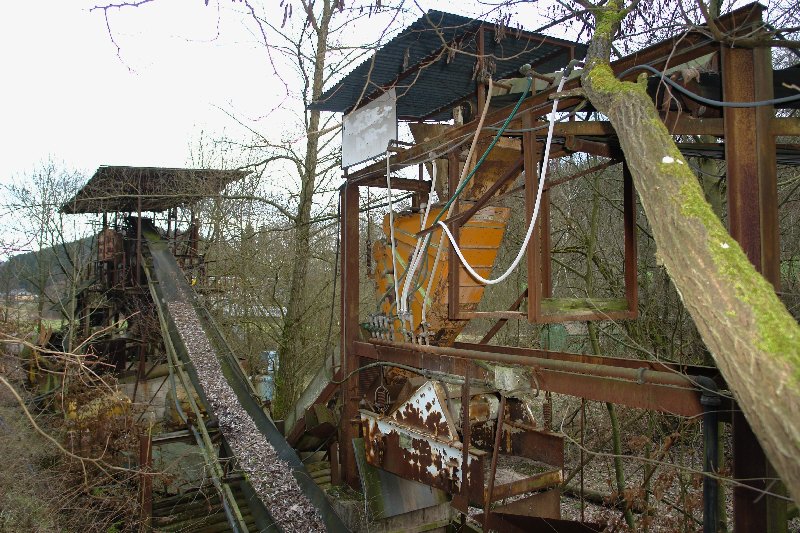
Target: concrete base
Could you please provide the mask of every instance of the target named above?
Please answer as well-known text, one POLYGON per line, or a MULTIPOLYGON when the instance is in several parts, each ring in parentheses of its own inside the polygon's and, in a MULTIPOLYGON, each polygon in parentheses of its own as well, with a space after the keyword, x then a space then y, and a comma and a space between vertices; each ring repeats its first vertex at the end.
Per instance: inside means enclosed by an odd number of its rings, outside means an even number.
POLYGON ((365 511, 365 504, 364 500, 358 501, 333 500, 332 503, 335 510, 349 529, 355 533, 419 533, 423 532, 438 533, 445 533, 453 517, 453 511, 449 502, 425 508, 380 520, 368 521, 365 511))

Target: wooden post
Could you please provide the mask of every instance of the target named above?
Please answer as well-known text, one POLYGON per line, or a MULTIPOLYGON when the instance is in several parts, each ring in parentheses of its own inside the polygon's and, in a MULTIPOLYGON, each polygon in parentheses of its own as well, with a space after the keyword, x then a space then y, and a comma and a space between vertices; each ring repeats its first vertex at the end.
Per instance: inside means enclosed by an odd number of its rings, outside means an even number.
POLYGON ((140 501, 141 505, 140 512, 140 531, 146 532, 151 530, 152 506, 152 477, 150 474, 152 463, 152 441, 149 434, 140 435, 139 450, 139 457, 140 461, 139 465, 140 471, 139 475, 140 481, 140 501))
POLYGON ((329 454, 331 477, 331 486, 337 486, 341 484, 339 449, 339 445, 338 442, 333 442, 329 448, 329 454))

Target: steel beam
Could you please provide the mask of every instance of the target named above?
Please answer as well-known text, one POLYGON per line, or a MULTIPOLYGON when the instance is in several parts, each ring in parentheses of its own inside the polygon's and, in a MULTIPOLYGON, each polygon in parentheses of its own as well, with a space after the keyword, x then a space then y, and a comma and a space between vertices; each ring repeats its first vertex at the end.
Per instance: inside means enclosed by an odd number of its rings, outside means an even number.
POLYGON ((690 377, 672 372, 663 372, 648 369, 647 362, 643 361, 641 368, 631 368, 601 365, 555 359, 548 359, 480 350, 420 345, 407 343, 395 343, 379 340, 371 340, 381 360, 388 361, 413 360, 424 354, 443 356, 471 361, 486 361, 510 365, 520 365, 534 368, 533 385, 548 391, 678 415, 687 417, 700 416, 703 412, 697 387, 690 377))
POLYGON ((344 481, 354 488, 358 487, 358 473, 351 439, 358 437, 353 421, 358 419, 358 379, 354 372, 359 364, 354 348, 354 343, 359 336, 358 312, 360 275, 359 268, 359 191, 358 185, 348 184, 340 192, 341 210, 341 218, 340 222, 341 236, 341 336, 342 372, 346 379, 342 386, 343 413, 340 431, 342 476, 344 481))
MULTIPOLYGON (((724 113, 729 225, 729 232, 739 243, 750 260, 763 275, 777 287, 779 280, 779 247, 777 227, 777 193, 775 147, 772 125, 774 109, 766 106, 758 108, 725 108, 724 113)), ((733 477, 743 483, 734 487, 734 527, 737 532, 786 532, 785 504, 774 498, 762 497, 766 486, 764 479, 774 477, 774 472, 742 412, 737 410, 733 416, 733 477)), ((734 49, 721 47, 724 98, 728 101, 750 101, 768 99, 773 95, 770 49, 734 49)))
MULTIPOLYGON (((525 132, 522 139, 523 159, 523 166, 525 177, 525 189, 524 193, 525 203, 526 223, 531 225, 534 212, 539 180, 539 163, 542 157, 542 151, 533 132, 525 132)), ((541 311, 542 287, 540 243, 539 236, 535 230, 526 249, 527 278, 528 282, 527 293, 528 297, 527 306, 528 321, 537 322, 541 311)), ((530 128, 533 122, 530 114, 526 114, 523 118, 523 124, 526 129, 530 128)))
MULTIPOLYGON (((457 320, 461 319, 460 292, 460 264, 454 246, 448 244, 448 289, 447 293, 448 301, 448 318, 451 320, 457 320)), ((458 187, 460 179, 459 172, 459 163, 457 151, 451 151, 448 155, 448 194, 453 195, 458 187)), ((457 199, 453 204, 454 217, 449 217, 453 220, 449 223, 449 228, 456 243, 459 241, 461 221, 458 217, 459 211, 459 202, 457 199)), ((471 163, 469 160, 465 162, 465 167, 469 167, 471 163)))

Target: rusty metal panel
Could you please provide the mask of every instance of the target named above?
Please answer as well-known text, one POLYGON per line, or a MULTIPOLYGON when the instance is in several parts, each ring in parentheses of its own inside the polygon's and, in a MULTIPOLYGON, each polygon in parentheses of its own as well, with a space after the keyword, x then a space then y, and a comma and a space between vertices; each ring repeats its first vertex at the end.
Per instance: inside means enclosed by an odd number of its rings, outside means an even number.
POLYGON ((386 518, 448 502, 448 496, 444 491, 413 481, 402 478, 385 470, 373 466, 366 461, 364 439, 354 439, 353 444, 356 450, 359 470, 362 480, 362 489, 367 498, 373 519, 386 518))
POLYGON ((446 406, 446 393, 440 383, 427 381, 389 415, 393 420, 404 425, 413 427, 445 441, 454 441, 459 439, 454 425, 446 406))
POLYGON ((563 473, 561 469, 557 469, 539 474, 520 480, 495 486, 492 491, 491 498, 489 496, 488 491, 485 491, 485 499, 487 502, 491 499, 492 502, 501 500, 511 497, 555 487, 563 482, 563 473))
MULTIPOLYGON (((433 438, 417 429, 365 410, 360 410, 364 428, 367 462, 404 478, 423 483, 440 489, 451 494, 455 494, 461 491, 463 456, 463 445, 457 441, 446 442, 433 438)), ((471 503, 483 504, 484 466, 486 453, 476 449, 470 449, 466 469, 466 492, 471 503)))
POLYGON ((504 442, 510 445, 507 453, 523 457, 561 468, 564 466, 564 434, 530 428, 522 430, 505 424, 507 434, 504 442))
POLYGON ((507 515, 513 515, 557 519, 561 519, 560 506, 561 494, 559 489, 555 489, 539 493, 494 508, 494 512, 507 515))

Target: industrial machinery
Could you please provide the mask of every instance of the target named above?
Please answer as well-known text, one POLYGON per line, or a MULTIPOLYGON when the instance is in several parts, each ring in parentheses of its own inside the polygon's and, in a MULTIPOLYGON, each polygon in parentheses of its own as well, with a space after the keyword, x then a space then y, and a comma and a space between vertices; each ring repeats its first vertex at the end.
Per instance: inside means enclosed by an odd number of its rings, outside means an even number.
MULTIPOLYGON (((726 385, 716 369, 648 360, 567 353, 543 343, 537 348, 492 345, 495 335, 510 319, 540 324, 636 319, 638 307, 636 193, 612 126, 603 120, 590 120, 591 107, 567 91, 577 86, 574 73, 586 51, 583 45, 520 31, 503 31, 496 25, 432 11, 418 20, 326 92, 312 107, 345 113, 343 159, 347 168, 341 194, 341 353, 320 376, 313 394, 305 397, 286 421, 290 443, 299 443, 316 418, 303 415, 322 405, 339 406, 338 452, 343 480, 376 496, 376 516, 392 516, 434 504, 423 487, 431 487, 449 496, 453 509, 495 531, 588 531, 602 529, 599 525, 561 518, 560 495, 564 464, 564 436, 553 429, 551 394, 560 394, 704 420, 706 471, 714 470, 716 421, 730 422, 737 446, 733 466, 736 531, 762 531, 767 526, 767 503, 748 501, 745 494, 769 477, 766 459, 734 402, 716 392, 726 385), (620 243, 624 258, 621 293, 611 298, 553 297, 549 195, 554 186, 618 164, 623 183, 620 243), (388 194, 389 211, 382 223, 383 236, 363 251, 359 228, 360 190, 377 187, 388 194), (501 282, 518 263, 526 271, 527 287, 508 309, 487 310, 481 303, 488 284, 501 282), (520 247, 512 247, 512 269, 498 268, 497 259, 512 212, 504 198, 514 193, 523 195, 525 236, 520 247), (548 180, 548 165, 571 153, 598 156, 602 163, 556 180, 548 180), (366 274, 374 280, 376 308, 366 316, 358 311, 366 274), (461 335, 471 319, 492 319, 495 324, 475 338, 461 335), (415 143, 397 142, 395 119, 408 121, 415 143), (411 204, 396 210, 398 190, 411 195, 411 204), (534 413, 530 399, 544 396, 544 410, 534 413), (415 178, 405 170, 418 168, 415 178)), ((724 158, 724 146, 757 146, 759 179, 768 187, 775 188, 774 134, 792 132, 796 119, 772 119, 772 137, 734 126, 733 115, 747 111, 686 105, 658 95, 660 74, 649 83, 655 105, 674 134, 724 137, 725 144, 678 144, 688 154, 724 158)), ((681 40, 663 42, 612 63, 614 72, 631 79, 644 68, 656 69, 720 57, 720 45, 704 34, 691 32, 681 40)), ((673 83, 708 95, 755 83, 724 63, 715 76, 674 75, 673 83)), ((734 33, 759 28, 762 7, 752 4, 727 15, 720 24, 734 33)), ((743 189, 731 185, 730 209, 757 200, 750 223, 759 226, 759 213, 777 209, 766 198, 735 198, 743 189)), ((705 476, 705 530, 716 531, 715 476, 705 476)), ((748 170, 728 166, 729 185, 746 179, 748 170)), ((753 50, 743 52, 759 71, 772 68, 753 50)), ((749 233, 763 246, 775 249, 774 235, 749 233)))

